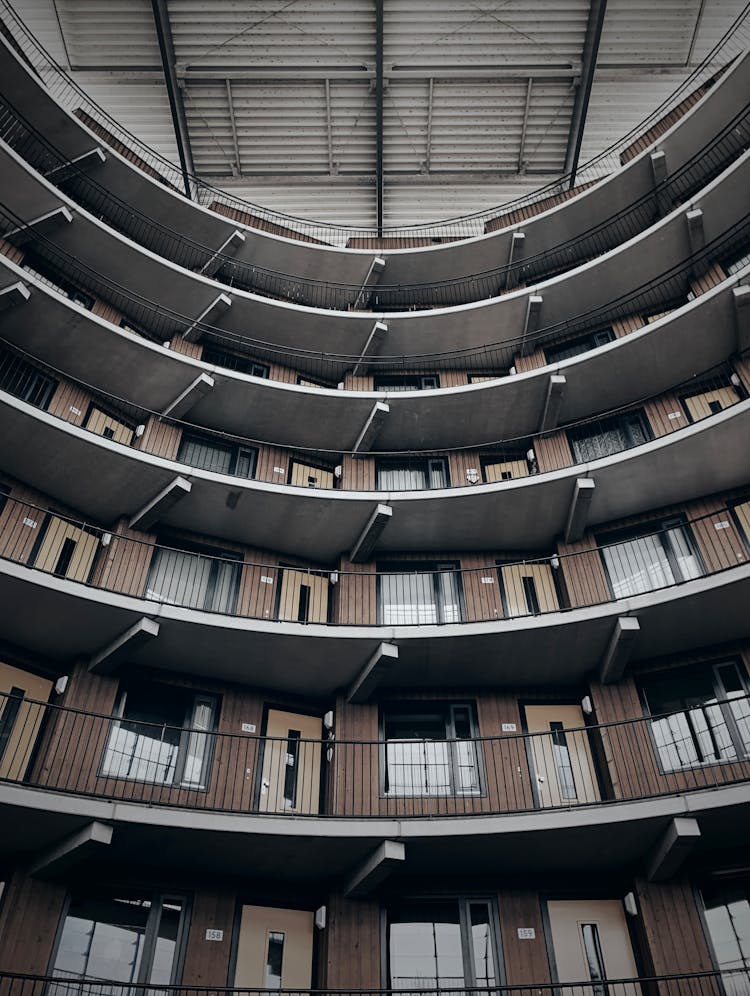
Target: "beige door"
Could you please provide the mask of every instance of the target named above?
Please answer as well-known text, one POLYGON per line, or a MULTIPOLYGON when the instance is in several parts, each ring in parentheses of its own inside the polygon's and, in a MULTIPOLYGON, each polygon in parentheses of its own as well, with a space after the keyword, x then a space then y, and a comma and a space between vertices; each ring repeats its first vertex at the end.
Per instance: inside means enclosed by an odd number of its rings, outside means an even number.
MULTIPOLYGON (((549 901, 547 905, 557 978, 560 983, 576 983, 606 979, 630 979, 638 977, 638 973, 621 900, 567 900, 563 901, 549 901)), ((600 996, 607 990, 594 987, 585 989, 588 996, 600 996)), ((628 985, 628 996, 635 996, 642 991, 639 985, 628 985)), ((564 989, 565 994, 575 991, 564 989)))
POLYGON ((599 801, 600 797, 588 737, 581 708, 577 705, 528 705, 525 709, 527 727, 529 734, 530 751, 540 807, 568 806, 599 801))
POLYGON ((69 579, 84 582, 88 579, 97 549, 99 541, 97 537, 74 525, 56 516, 51 516, 34 564, 36 568, 52 573, 56 573, 69 579))
POLYGON ((270 709, 268 713, 263 759, 259 804, 259 811, 275 813, 319 813, 322 721, 319 717, 270 709))
POLYGON ((295 461, 292 461, 290 469, 290 484, 301 487, 332 489, 334 486, 334 476, 333 472, 295 461))
POLYGON ((512 617, 543 612, 555 611, 560 608, 552 568, 546 564, 517 564, 501 567, 501 575, 506 601, 507 617, 512 617))
POLYGON ((92 432, 126 445, 131 445, 134 433, 132 428, 98 408, 93 406, 88 416, 85 428, 92 432))
POLYGON ((485 463, 484 468, 484 475, 486 483, 492 483, 529 476, 529 470, 526 460, 510 460, 490 463, 485 463))
POLYGON ((234 981, 234 987, 277 990, 309 991, 311 985, 313 942, 313 912, 256 906, 242 906, 234 981))
POLYGON ((327 575, 309 573, 303 570, 284 568, 282 571, 278 619, 285 620, 318 623, 326 623, 328 617, 329 579, 327 575))
POLYGON ((734 510, 740 524, 747 540, 750 541, 750 502, 744 502, 735 506, 734 510))
POLYGON ((683 398, 684 402, 692 421, 697 421, 713 414, 712 409, 722 410, 735 404, 740 400, 738 392, 732 387, 724 387, 683 398))
POLYGON ((45 706, 26 701, 32 699, 44 703, 48 701, 52 686, 52 681, 0 662, 0 694, 0 717, 0 778, 15 780, 22 778, 27 768, 45 712, 45 706))

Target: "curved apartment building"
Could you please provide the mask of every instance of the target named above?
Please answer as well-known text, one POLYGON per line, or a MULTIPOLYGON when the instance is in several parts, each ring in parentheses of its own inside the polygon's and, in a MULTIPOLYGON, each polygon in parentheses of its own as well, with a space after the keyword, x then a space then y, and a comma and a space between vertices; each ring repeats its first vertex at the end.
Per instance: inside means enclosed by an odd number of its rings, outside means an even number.
POLYGON ((750 994, 750 15, 743 13, 697 76, 615 151, 620 162, 491 212, 396 234, 347 230, 265 212, 191 178, 187 198, 179 176, 78 91, 2 0, 0 82, 0 992, 9 996, 113 996, 215 992, 611 996, 750 994))

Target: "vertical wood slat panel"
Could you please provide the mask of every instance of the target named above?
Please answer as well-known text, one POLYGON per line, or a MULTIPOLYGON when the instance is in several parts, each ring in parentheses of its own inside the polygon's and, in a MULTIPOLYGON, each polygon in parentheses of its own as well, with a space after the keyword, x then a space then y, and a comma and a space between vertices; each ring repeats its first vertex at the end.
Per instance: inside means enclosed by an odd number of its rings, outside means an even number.
POLYGON ((8 972, 37 974, 44 971, 50 960, 59 922, 65 901, 66 887, 61 883, 54 883, 29 876, 20 868, 10 874, 0 911, 0 970, 8 972))
POLYGON ((561 430, 535 439, 533 445, 539 472, 543 473, 572 466, 574 462, 566 432, 561 430))
POLYGON ((551 982, 539 896, 531 890, 502 890, 498 896, 498 906, 507 984, 520 986, 547 983, 551 982), (519 940, 517 933, 518 927, 533 927, 536 937, 531 940, 519 940))
POLYGON ((331 989, 379 989, 381 984, 381 953, 380 908, 377 900, 363 899, 355 900, 347 899, 337 893, 330 897, 328 912, 326 983, 331 989))

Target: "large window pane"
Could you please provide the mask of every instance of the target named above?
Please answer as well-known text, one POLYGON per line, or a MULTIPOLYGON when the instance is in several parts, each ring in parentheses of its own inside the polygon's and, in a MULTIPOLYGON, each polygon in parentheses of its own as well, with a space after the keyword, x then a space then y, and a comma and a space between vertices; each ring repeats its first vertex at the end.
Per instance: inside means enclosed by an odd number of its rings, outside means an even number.
POLYGON ((391 917, 389 934, 390 982, 392 988, 408 989, 412 986, 416 989, 444 987, 464 987, 465 981, 458 903, 454 902, 417 904, 404 907, 391 917))
POLYGON ((708 884, 703 890, 706 920, 717 965, 722 972, 722 980, 726 996, 748 996, 750 992, 746 973, 750 967, 750 883, 744 880, 708 884), (735 977, 731 972, 739 972, 735 977))
POLYGON ((653 590, 671 585, 675 580, 667 555, 659 535, 651 535, 603 548, 603 555, 614 596, 618 598, 653 590))
POLYGON ((438 619, 438 609, 432 574, 426 573, 418 574, 397 573, 380 575, 380 585, 383 625, 404 625, 436 623, 438 619))
POLYGON ((146 598, 209 611, 231 613, 235 609, 239 579, 240 564, 191 552, 159 547, 155 549, 146 586, 146 598))
POLYGON ((469 706, 446 706, 441 714, 402 714, 392 711, 385 715, 384 724, 386 772, 384 788, 387 795, 398 796, 428 796, 478 793, 480 789, 479 763, 476 744, 474 740, 469 706))

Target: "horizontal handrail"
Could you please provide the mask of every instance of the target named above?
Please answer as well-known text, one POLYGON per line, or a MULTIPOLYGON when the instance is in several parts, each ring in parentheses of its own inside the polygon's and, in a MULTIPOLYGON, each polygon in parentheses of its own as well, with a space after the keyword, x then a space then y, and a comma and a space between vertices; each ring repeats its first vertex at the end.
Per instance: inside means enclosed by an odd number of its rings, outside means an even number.
MULTIPOLYGON (((24 230, 24 251, 32 248, 65 283, 77 286, 97 296, 120 313, 133 328, 145 337, 160 343, 192 329, 191 338, 249 355, 255 360, 289 367, 292 363, 299 370, 332 380, 357 367, 364 373, 397 373, 418 370, 464 369, 479 373, 490 371, 506 377, 519 349, 531 350, 557 343, 604 328, 622 320, 644 320, 641 316, 672 310, 686 303, 690 283, 696 271, 707 270, 717 261, 747 249, 750 244, 750 215, 746 215, 696 253, 667 268, 644 283, 602 306, 541 328, 525 337, 521 334, 483 345, 422 354, 376 355, 346 354, 307 349, 290 345, 281 346, 227 330, 182 314, 148 299, 86 265, 32 228, 24 230)), ((5 231, 26 227, 25 223, 5 204, 0 203, 0 224, 5 231)))
MULTIPOLYGON (((722 991, 722 982, 727 986, 726 992, 738 992, 750 982, 750 970, 742 967, 716 971, 639 976, 635 978, 558 983, 496 984, 489 986, 471 986, 448 984, 443 986, 415 985, 408 989, 394 987, 378 989, 350 988, 263 989, 255 987, 203 986, 158 983, 158 990, 173 996, 418 996, 536 996, 600 996, 604 985, 608 996, 644 996, 657 993, 666 996, 715 996, 722 991)), ((153 983, 121 982, 92 978, 72 978, 68 976, 40 975, 0 972, 0 990, 6 996, 131 996, 149 996, 156 988, 153 983)))
POLYGON ((283 559, 262 563, 248 554, 213 551, 206 536, 171 544, 132 534, 124 523, 108 530, 9 496, 0 515, 0 558, 109 592, 212 613, 286 623, 361 626, 442 626, 544 615, 615 602, 634 595, 678 587, 693 580, 722 573, 747 561, 750 530, 747 506, 720 506, 710 513, 689 519, 674 515, 658 528, 644 530, 636 539, 626 538, 574 552, 551 552, 548 556, 528 558, 488 555, 486 566, 463 569, 453 560, 399 561, 394 554, 361 572, 337 567, 303 567, 285 564, 283 559))
POLYGON ((95 125, 109 133, 114 140, 123 144, 124 152, 149 175, 208 207, 223 206, 251 215, 257 227, 278 225, 292 238, 305 238, 328 243, 347 243, 350 239, 395 236, 406 238, 433 234, 451 238, 468 238, 482 233, 486 222, 494 220, 498 215, 556 196, 565 196, 576 183, 580 187, 592 183, 620 167, 621 155, 627 155, 629 146, 652 126, 656 125, 701 85, 710 86, 719 67, 728 63, 750 44, 750 5, 745 6, 733 23, 701 63, 656 109, 617 142, 578 168, 575 174, 567 174, 534 192, 507 202, 503 205, 454 219, 399 228, 355 228, 311 221, 267 209, 220 190, 195 175, 187 175, 127 131, 91 99, 55 61, 28 29, 7 0, 2 0, 2 9, 5 21, 18 48, 43 81, 51 95, 60 105, 69 110, 84 109, 95 125))
POLYGON ((166 259, 200 273, 210 262, 214 278, 229 286, 315 308, 385 311, 452 306, 493 297, 520 284, 536 283, 550 273, 557 273, 604 254, 652 225, 658 213, 655 203, 673 205, 684 202, 746 149, 750 140, 750 105, 746 105, 679 169, 630 203, 575 236, 532 255, 484 271, 438 281, 390 283, 387 271, 375 286, 301 277, 235 259, 232 255, 198 243, 162 223, 157 223, 114 195, 79 164, 66 158, 49 140, 39 133, 6 97, 0 100, 0 137, 29 164, 55 183, 58 176, 66 179, 56 184, 95 216, 104 218, 113 228, 166 259))
POLYGON ((106 427, 115 444, 230 477, 253 479, 309 490, 399 491, 459 489, 549 473, 571 466, 579 466, 641 446, 702 421, 742 402, 748 396, 741 377, 729 361, 696 373, 656 395, 637 398, 628 403, 541 432, 491 439, 469 445, 431 449, 383 450, 374 447, 365 454, 352 450, 282 444, 276 441, 220 431, 175 418, 104 391, 30 355, 0 338, 0 390, 43 410, 55 418, 100 437, 106 427), (278 459, 262 459, 258 448, 281 450, 293 460, 311 461, 306 474, 278 476, 278 459), (59 390, 79 392, 79 404, 55 405, 55 393, 59 390), (659 401, 675 403, 679 408, 665 417, 646 407, 659 401), (156 422, 181 433, 182 446, 173 435, 147 431, 156 422), (357 460, 359 467, 367 466, 369 471, 357 473, 339 462, 348 458, 357 460), (84 404, 105 405, 82 422, 84 404), (558 447, 548 456, 544 446, 558 440, 558 447), (463 456, 477 465, 467 469, 459 462, 463 456), (239 449, 248 450, 245 461, 238 461, 239 449), (40 373, 50 382, 43 387, 38 383, 40 373), (111 435, 119 425, 120 437, 111 435))
MULTIPOLYGON (((321 726, 321 737, 312 740, 292 731, 285 737, 222 731, 217 702, 201 693, 202 725, 181 726, 142 720, 126 711, 111 715, 0 693, 0 715, 4 715, 0 779, 43 790, 162 806, 237 813, 338 818, 467 817, 598 806, 718 788, 750 780, 750 698, 744 694, 671 713, 589 725, 545 724, 545 731, 476 736, 432 732, 429 739, 397 732, 374 740, 339 739, 321 726)), ((398 725, 397 703, 391 718, 398 725)))

